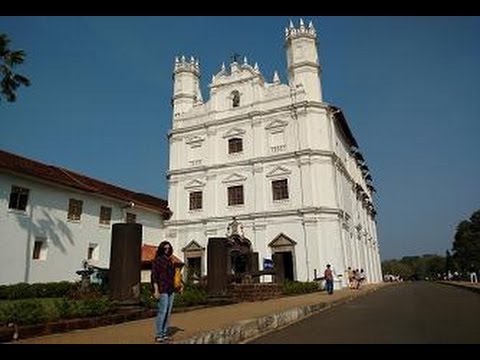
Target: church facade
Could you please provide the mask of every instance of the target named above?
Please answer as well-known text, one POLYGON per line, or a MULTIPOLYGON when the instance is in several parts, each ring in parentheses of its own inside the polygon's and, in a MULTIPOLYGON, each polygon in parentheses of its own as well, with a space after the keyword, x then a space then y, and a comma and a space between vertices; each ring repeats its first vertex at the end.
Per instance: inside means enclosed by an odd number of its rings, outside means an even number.
POLYGON ((199 275, 205 275, 207 268, 207 246, 209 238, 225 236, 226 230, 234 217, 241 225, 244 236, 250 240, 254 252, 259 252, 260 264, 269 264, 274 254, 282 258, 287 279, 305 281, 321 276, 327 264, 331 264, 337 275, 337 284, 347 285, 344 273, 347 268, 364 269, 369 283, 382 280, 373 196, 372 177, 341 109, 323 101, 320 64, 318 55, 316 30, 311 23, 307 25, 302 20, 298 26, 291 25, 284 30, 288 72, 288 84, 282 83, 276 71, 271 82, 266 81, 257 64, 249 64, 247 59, 236 59, 212 76, 209 101, 203 101, 200 89, 200 67, 197 59, 175 58, 172 129, 169 135, 170 156, 168 177, 168 204, 174 215, 165 224, 165 235, 185 262, 199 275))

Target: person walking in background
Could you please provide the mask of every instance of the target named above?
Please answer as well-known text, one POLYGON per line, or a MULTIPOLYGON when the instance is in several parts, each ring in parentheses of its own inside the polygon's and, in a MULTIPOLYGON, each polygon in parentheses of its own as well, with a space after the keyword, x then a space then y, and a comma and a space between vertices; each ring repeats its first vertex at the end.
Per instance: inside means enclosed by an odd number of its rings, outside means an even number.
POLYGON ((348 286, 351 289, 353 289, 355 285, 354 286, 355 276, 354 272, 351 267, 348 267, 346 274, 347 274, 348 286))
POLYGON ((151 280, 154 292, 154 297, 158 300, 157 307, 157 314, 155 322, 155 342, 163 342, 169 339, 168 333, 171 314, 176 288, 175 290, 174 283, 175 267, 181 266, 181 263, 174 263, 173 258, 173 249, 171 244, 167 241, 163 241, 158 246, 155 258, 152 265, 151 280))
POLYGON ((333 273, 331 269, 331 265, 329 264, 327 264, 324 272, 325 284, 325 288, 328 294, 333 294, 333 273))
POLYGON ((362 286, 365 282, 366 284, 366 274, 364 270, 365 269, 360 269, 359 280, 359 281, 362 286))
POLYGON ((470 269, 470 282, 473 284, 478 282, 477 274, 475 270, 475 267, 472 265, 470 269))

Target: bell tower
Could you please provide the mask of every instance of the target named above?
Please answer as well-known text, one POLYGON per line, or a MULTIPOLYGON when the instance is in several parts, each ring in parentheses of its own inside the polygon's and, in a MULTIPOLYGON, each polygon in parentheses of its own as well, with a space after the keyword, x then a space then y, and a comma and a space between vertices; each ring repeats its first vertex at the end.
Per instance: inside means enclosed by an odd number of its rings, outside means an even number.
POLYGON ((189 61, 184 55, 180 58, 176 57, 173 74, 174 79, 173 100, 172 98, 173 110, 173 117, 174 119, 191 110, 195 104, 202 103, 203 102, 200 90, 200 74, 199 61, 192 56, 189 61))
POLYGON ((316 31, 311 21, 307 28, 304 23, 300 18, 299 28, 295 28, 291 20, 288 28, 285 28, 285 45, 287 53, 287 60, 289 84, 293 88, 302 85, 305 90, 306 94, 308 100, 318 101, 322 102, 322 92, 320 75, 321 71, 318 57, 317 46, 317 38, 316 31))

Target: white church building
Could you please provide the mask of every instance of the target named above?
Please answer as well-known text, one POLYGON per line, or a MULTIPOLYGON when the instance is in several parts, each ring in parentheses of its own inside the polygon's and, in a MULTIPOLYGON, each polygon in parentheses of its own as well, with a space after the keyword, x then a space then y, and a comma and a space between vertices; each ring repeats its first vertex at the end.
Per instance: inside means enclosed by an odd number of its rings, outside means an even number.
POLYGON ((288 70, 288 84, 282 83, 276 71, 271 82, 267 82, 256 64, 249 64, 247 59, 235 60, 211 77, 209 101, 203 101, 200 89, 200 67, 197 59, 175 58, 172 127, 169 137, 168 201, 103 182, 60 167, 50 165, 0 150, 0 268, 0 284, 47 282, 79 279, 77 273, 84 259, 101 268, 109 268, 112 225, 119 222, 136 222, 143 224, 143 241, 146 259, 163 239, 171 241, 177 256, 199 275, 207 275, 208 238, 225 236, 228 226, 235 217, 260 260, 259 269, 274 256, 282 258, 287 279, 305 281, 321 276, 327 264, 331 264, 337 274, 337 285, 346 285, 345 272, 347 268, 364 269, 369 283, 382 281, 373 196, 374 188, 369 170, 341 109, 323 101, 320 64, 318 56, 316 31, 311 23, 306 26, 301 20, 298 28, 292 24, 284 31, 288 70))
POLYGON ((184 261, 202 275, 206 273, 208 238, 225 236, 227 227, 234 217, 242 224, 245 236, 261 259, 271 259, 274 253, 282 255, 286 279, 305 281, 321 276, 327 264, 331 264, 345 287, 345 269, 364 269, 369 282, 382 281, 381 266, 372 192, 371 175, 341 109, 323 101, 320 64, 318 56, 316 31, 311 22, 307 25, 300 21, 299 27, 291 25, 284 30, 288 70, 288 84, 282 83, 276 71, 271 82, 267 82, 256 64, 235 60, 227 66, 223 64, 210 83, 210 98, 204 102, 200 90, 200 64, 195 58, 176 58, 174 68, 173 110, 172 129, 169 135, 170 151, 168 178, 168 204, 174 215, 165 224, 165 236, 177 250, 182 249, 184 261))

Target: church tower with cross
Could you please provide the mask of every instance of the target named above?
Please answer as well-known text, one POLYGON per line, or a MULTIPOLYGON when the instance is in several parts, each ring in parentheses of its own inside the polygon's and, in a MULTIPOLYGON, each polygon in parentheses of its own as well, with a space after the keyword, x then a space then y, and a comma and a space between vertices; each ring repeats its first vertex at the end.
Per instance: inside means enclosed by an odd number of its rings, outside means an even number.
POLYGON ((233 217, 254 251, 259 253, 259 269, 274 259, 283 263, 284 279, 307 281, 320 277, 327 263, 336 271, 335 287, 347 286, 345 273, 346 268, 364 269, 369 282, 382 281, 373 196, 374 190, 371 174, 341 109, 323 101, 317 32, 312 22, 305 23, 301 19, 296 27, 292 22, 285 28, 284 39, 286 49, 288 82, 283 84, 276 70, 267 81, 258 64, 235 54, 229 64, 222 63, 219 70, 211 76, 209 100, 203 101, 200 89, 200 65, 197 59, 182 56, 175 59, 173 74, 174 79, 172 128, 169 137, 168 201, 173 214, 166 224, 165 235, 191 270, 199 276, 207 274, 207 241, 213 237, 223 237, 233 217))

